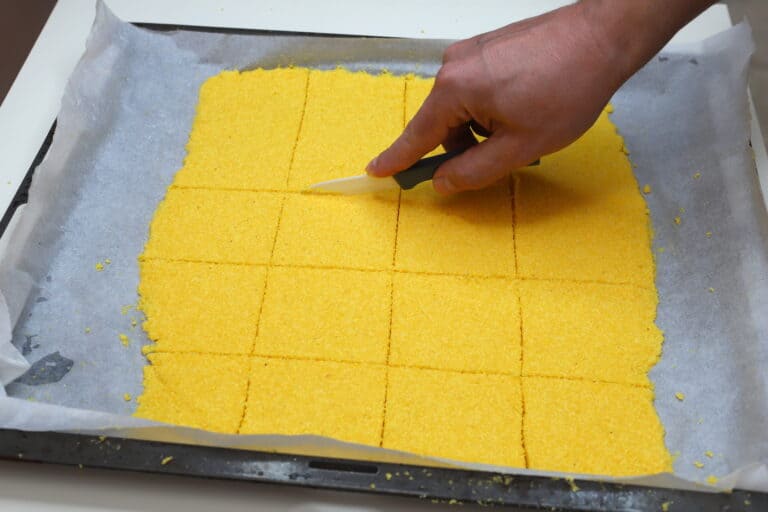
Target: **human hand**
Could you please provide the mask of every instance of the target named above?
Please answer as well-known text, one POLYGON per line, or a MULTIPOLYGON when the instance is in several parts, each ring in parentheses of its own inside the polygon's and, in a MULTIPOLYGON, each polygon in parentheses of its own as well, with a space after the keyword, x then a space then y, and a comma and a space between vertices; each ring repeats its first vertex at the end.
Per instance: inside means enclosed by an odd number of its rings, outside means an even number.
POLYGON ((706 6, 711 0, 664 0, 664 5, 655 5, 659 0, 614 2, 587 0, 453 44, 447 48, 432 90, 420 109, 396 141, 370 163, 367 170, 373 176, 389 176, 407 168, 442 143, 446 151, 468 148, 465 152, 440 166, 433 179, 434 189, 444 194, 485 187, 499 181, 511 171, 570 144, 590 127, 618 87, 663 45, 683 24, 706 6), (643 38, 634 38, 621 28, 625 26, 647 25, 655 29, 642 32, 643 38), (666 8, 667 21, 658 21, 660 7, 666 8), (472 131, 488 138, 479 144, 472 131))

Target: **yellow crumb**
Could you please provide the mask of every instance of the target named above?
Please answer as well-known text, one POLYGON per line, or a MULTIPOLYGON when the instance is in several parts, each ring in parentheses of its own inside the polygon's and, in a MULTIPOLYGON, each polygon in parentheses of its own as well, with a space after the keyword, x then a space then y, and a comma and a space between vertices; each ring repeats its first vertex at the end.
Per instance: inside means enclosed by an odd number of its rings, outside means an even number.
POLYGON ((712 233, 711 231, 707 231, 705 234, 707 238, 711 238, 712 237, 712 233))
POLYGON ((126 334, 119 334, 119 338, 121 343, 124 347, 128 347, 130 345, 130 341, 126 334))
POLYGON ((651 185, 647 184, 643 186, 643 193, 646 194, 646 195, 651 193, 652 189, 651 185))
POLYGON ((674 221, 676 225, 680 225, 681 223, 681 217, 677 216, 674 219, 674 221))
POLYGON ((385 475, 385 479, 389 481, 390 480, 392 479, 392 474, 388 472, 385 475))
POLYGON ((571 490, 571 492, 577 492, 581 489, 576 485, 573 477, 565 477, 565 480, 568 484, 571 490))
POLYGON ((108 258, 104 260, 104 262, 106 265, 110 265, 112 263, 111 259, 108 258))
POLYGON ((100 272, 104 270, 104 266, 101 262, 97 262, 95 265, 95 267, 96 271, 100 272))
POLYGON ((666 501, 668 502, 664 502, 661 504, 661 508, 663 512, 668 512, 670 508, 670 505, 674 502, 670 501, 666 501))
POLYGON ((680 392, 676 392, 675 395, 675 397, 677 400, 682 402, 685 398, 685 397, 684 393, 680 392))
POLYGON ((713 485, 717 484, 719 480, 716 476, 712 475, 709 475, 706 480, 707 483, 711 485, 713 485))
POLYGON ((84 331, 85 331, 86 334, 91 333, 91 329, 90 327, 86 327, 84 331))
POLYGON ((137 325, 137 320, 134 318, 132 318, 131 321, 131 327, 136 327, 137 325))
POLYGON ((174 458, 173 456, 167 456, 161 460, 161 465, 166 465, 170 463, 174 458))
POLYGON ((121 314, 123 315, 127 315, 130 310, 135 306, 131 305, 123 305, 121 308, 121 314))
POLYGON ((682 214, 686 213, 685 212, 685 208, 684 207, 680 207, 679 209, 679 213, 682 214))
POLYGON ((715 292, 715 288, 711 287, 708 288, 709 293, 713 293, 715 292))
POLYGON ((370 483, 369 487, 372 489, 375 489, 376 487, 375 483, 370 483))
POLYGON ((714 455, 712 451, 708 450, 705 452, 706 457, 711 458, 713 458, 714 455))
POLYGON ((126 392, 123 396, 123 398, 126 402, 131 401, 132 397, 131 394, 127 393, 126 392))
POLYGON ((697 180, 701 178, 702 176, 700 172, 696 172, 693 176, 693 178, 697 180))
POLYGON ((704 463, 703 463, 699 461, 694 461, 693 465, 697 468, 701 469, 704 467, 704 463))
POLYGON ((102 435, 101 434, 98 438, 100 443, 105 441, 106 440, 106 436, 102 435))

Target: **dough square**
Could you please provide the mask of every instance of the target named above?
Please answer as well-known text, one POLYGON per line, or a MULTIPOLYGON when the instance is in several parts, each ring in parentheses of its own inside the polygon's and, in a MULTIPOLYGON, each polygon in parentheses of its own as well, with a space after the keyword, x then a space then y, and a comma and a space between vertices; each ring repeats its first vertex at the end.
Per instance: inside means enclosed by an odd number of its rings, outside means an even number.
POLYGON ((202 85, 196 116, 187 146, 187 154, 183 167, 176 175, 175 182, 177 186, 192 187, 261 190, 286 190, 289 168, 297 138, 303 112, 309 70, 298 68, 268 70, 258 69, 244 72, 228 71, 210 78, 202 85))
POLYGON ((381 433, 386 382, 386 367, 378 365, 337 363, 333 362, 254 358, 252 362, 248 403, 241 433, 246 434, 271 434, 276 433, 288 435, 309 434, 326 436, 345 441, 373 445, 379 445, 381 433))
POLYGON ((664 431, 653 406, 653 392, 648 388, 618 384, 609 384, 575 380, 523 377, 523 386, 525 402, 524 437, 530 466, 542 470, 624 476, 656 473, 672 471, 671 459, 664 445, 664 431))
POLYGON ((595 126, 573 145, 542 159, 541 166, 519 170, 515 175, 516 243, 519 276, 526 278, 558 279, 638 284, 647 287, 654 286, 654 268, 651 251, 650 220, 645 202, 641 196, 628 159, 622 151, 622 141, 604 114, 595 126))
POLYGON ((472 462, 521 467, 525 465, 521 436, 522 402, 519 378, 509 376, 473 374, 420 369, 390 368, 383 444, 387 448, 472 462))
POLYGON ((523 375, 559 376, 643 385, 650 385, 647 373, 660 357, 663 335, 654 323, 656 313, 657 297, 654 291, 627 285, 609 285, 592 283, 524 281, 520 283, 523 323, 523 375))
POLYGON ((137 416, 167 423, 188 426, 223 433, 236 433, 240 423, 245 405, 249 366, 247 356, 200 354, 176 354, 154 353, 148 356, 150 365, 144 367, 144 392, 138 399, 137 416))
POLYGON ((363 196, 315 195, 294 194, 287 197, 283 211, 275 248, 274 260, 275 264, 384 270, 392 267, 398 211, 397 200, 363 196))
POLYGON ((468 192, 448 197, 440 196, 431 189, 431 182, 402 193, 398 229, 396 268, 404 271, 489 276, 515 276, 515 262, 514 235, 511 196, 507 182, 481 191, 468 192))
POLYGON ((266 291, 255 349, 257 355, 282 356, 342 361, 385 362, 389 337, 391 298, 391 276, 384 272, 356 271, 348 270, 271 267, 268 273, 266 291))
POLYGON ((171 188, 156 212, 150 227, 150 238, 145 248, 144 257, 232 263, 265 264, 269 261, 276 231, 281 199, 279 194, 260 192, 179 189, 171 188))
POLYGON ((249 354, 254 344, 259 311, 264 289, 266 268, 257 266, 202 263, 156 260, 143 260, 140 265, 141 278, 138 291, 142 298, 141 307, 148 319, 142 324, 150 339, 158 343, 149 349, 165 352, 208 352, 249 354))
POLYGON ((520 376, 520 320, 518 298, 514 284, 506 280, 456 276, 395 273, 393 280, 393 298, 390 360, 392 364, 454 370, 498 372, 520 376))
POLYGON ((338 69, 331 71, 310 70, 306 107, 295 155, 289 178, 289 187, 294 190, 304 190, 312 183, 364 173, 368 162, 391 144, 404 128, 404 99, 405 77, 386 74, 375 75, 338 69))

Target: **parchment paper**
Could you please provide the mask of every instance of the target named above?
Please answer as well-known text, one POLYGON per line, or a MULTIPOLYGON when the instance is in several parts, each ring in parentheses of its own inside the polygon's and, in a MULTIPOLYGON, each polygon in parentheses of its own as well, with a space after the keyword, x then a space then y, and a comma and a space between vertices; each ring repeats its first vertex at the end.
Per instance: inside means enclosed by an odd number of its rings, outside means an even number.
MULTIPOLYGON (((300 65, 435 74, 447 41, 273 35, 215 34, 193 31, 151 32, 120 22, 101 4, 86 51, 65 92, 52 148, 35 174, 27 205, 0 263, 0 380, 9 396, 0 398, 0 426, 8 428, 92 432, 141 438, 416 463, 426 462, 484 469, 493 467, 432 459, 311 436, 228 436, 154 423, 130 417, 135 402, 123 400, 123 393, 139 396, 144 359, 139 349, 148 341, 140 327, 131 328, 132 318, 140 325, 143 318, 128 306, 137 303, 138 257, 145 242, 149 222, 173 175, 180 168, 201 82, 224 69, 300 65), (128 348, 119 343, 120 333, 131 339, 128 348)), ((651 375, 657 390, 656 406, 667 431, 667 446, 679 453, 674 474, 620 479, 627 482, 695 489, 710 473, 720 477, 719 486, 768 491, 768 422, 768 314, 768 224, 749 145, 745 67, 752 50, 749 26, 743 24, 697 46, 682 47, 655 59, 616 94, 614 119, 627 142, 639 182, 654 187, 648 199, 655 229, 660 300, 657 324, 666 332, 663 357, 651 375), (693 460, 705 461, 705 471, 694 468, 693 460), (687 396, 683 404, 673 397, 678 390, 687 396)), ((517 473, 549 474, 512 468, 492 468, 517 473)))

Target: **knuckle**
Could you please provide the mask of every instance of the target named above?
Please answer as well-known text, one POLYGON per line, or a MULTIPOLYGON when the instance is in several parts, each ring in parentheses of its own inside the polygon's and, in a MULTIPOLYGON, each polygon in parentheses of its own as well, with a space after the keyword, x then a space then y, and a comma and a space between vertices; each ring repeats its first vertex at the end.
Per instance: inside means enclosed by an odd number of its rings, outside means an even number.
POLYGON ((442 60, 444 64, 448 62, 457 58, 462 52, 463 48, 462 43, 464 42, 460 41, 450 44, 443 52, 443 56, 442 60))
POLYGON ((460 68, 449 63, 442 66, 435 77, 435 88, 440 90, 447 89, 454 89, 461 83, 460 68))

